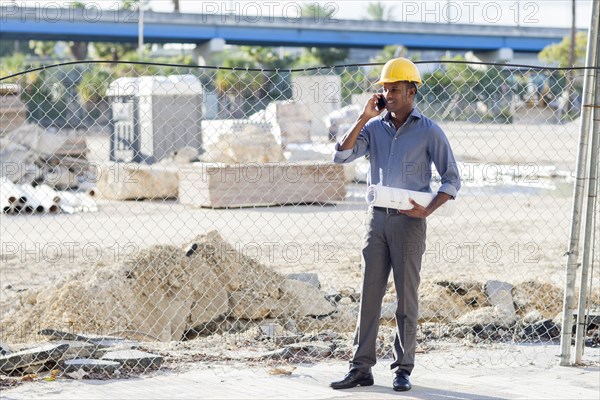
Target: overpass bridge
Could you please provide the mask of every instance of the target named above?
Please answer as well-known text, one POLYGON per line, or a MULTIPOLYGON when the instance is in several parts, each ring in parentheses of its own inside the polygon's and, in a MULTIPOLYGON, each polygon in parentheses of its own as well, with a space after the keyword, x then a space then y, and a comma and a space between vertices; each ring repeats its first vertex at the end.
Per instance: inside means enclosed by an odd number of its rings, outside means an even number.
MULTIPOLYGON (((388 45, 402 45, 410 49, 425 49, 491 51, 508 48, 516 52, 538 52, 549 44, 561 41, 569 33, 568 29, 515 26, 379 21, 344 20, 334 19, 316 21, 310 18, 255 17, 221 14, 160 13, 145 11, 144 16, 144 42, 149 43, 188 43, 203 44, 215 39, 222 39, 228 44, 269 46, 334 47, 376 49, 388 45)), ((51 7, 22 7, 15 4, 0 7, 0 39, 96 41, 105 42, 138 42, 138 12, 126 10, 117 11, 90 7, 83 9, 51 7)))

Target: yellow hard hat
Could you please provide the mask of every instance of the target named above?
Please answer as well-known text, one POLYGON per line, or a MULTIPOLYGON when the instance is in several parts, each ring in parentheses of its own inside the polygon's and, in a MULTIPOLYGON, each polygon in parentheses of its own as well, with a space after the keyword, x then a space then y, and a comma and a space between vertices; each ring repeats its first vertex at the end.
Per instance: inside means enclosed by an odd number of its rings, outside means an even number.
POLYGON ((415 82, 418 86, 422 86, 422 82, 419 71, 415 64, 406 58, 396 58, 388 61, 384 66, 381 73, 380 79, 376 84, 381 84, 402 81, 415 82))

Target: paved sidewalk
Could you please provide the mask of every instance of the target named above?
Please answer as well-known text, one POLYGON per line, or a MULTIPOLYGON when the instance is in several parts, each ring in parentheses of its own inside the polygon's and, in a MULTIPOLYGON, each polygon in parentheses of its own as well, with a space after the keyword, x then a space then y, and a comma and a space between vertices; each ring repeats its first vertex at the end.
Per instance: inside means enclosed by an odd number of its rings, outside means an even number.
POLYGON ((392 398, 417 399, 598 399, 600 392, 600 349, 589 349, 587 359, 596 365, 585 367, 558 367, 555 363, 539 362, 532 357, 532 365, 525 367, 482 367, 458 352, 450 353, 445 361, 461 360, 452 367, 431 367, 432 360, 440 360, 439 355, 422 355, 423 363, 427 362, 427 368, 416 368, 412 376, 413 390, 403 393, 396 393, 391 388, 392 375, 388 368, 389 362, 380 363, 374 368, 375 386, 337 391, 328 388, 329 382, 343 377, 347 369, 347 362, 324 362, 312 365, 300 365, 289 375, 270 375, 266 368, 200 364, 185 372, 179 373, 161 373, 136 379, 104 381, 83 380, 79 381, 63 379, 53 382, 38 381, 3 391, 0 397, 4 399, 136 399, 387 399, 392 398))

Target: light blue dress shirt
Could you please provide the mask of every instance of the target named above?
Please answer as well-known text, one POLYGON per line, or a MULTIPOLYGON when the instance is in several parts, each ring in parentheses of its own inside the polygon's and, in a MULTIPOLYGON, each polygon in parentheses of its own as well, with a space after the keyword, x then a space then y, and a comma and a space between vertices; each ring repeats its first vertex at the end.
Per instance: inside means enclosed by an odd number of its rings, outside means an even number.
POLYGON ((432 176, 432 163, 441 177, 441 187, 437 190, 455 198, 461 186, 459 171, 450 145, 446 136, 441 128, 433 121, 421 114, 415 107, 405 122, 397 131, 390 117, 390 113, 386 111, 381 115, 368 121, 361 131, 353 148, 345 150, 339 150, 340 144, 336 143, 333 161, 337 163, 347 163, 366 155, 370 161, 370 177, 372 185, 380 183, 380 174, 383 180, 382 185, 423 192, 432 192, 430 184, 432 176))

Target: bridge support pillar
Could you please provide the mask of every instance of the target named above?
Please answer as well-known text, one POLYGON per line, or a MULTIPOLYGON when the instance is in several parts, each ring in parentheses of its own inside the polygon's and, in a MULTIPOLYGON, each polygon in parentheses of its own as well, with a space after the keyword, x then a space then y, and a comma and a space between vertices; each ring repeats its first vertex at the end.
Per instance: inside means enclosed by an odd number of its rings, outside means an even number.
POLYGON ((474 52, 474 55, 482 61, 485 62, 508 62, 514 60, 514 51, 512 48, 508 48, 504 47, 506 48, 501 48, 496 50, 490 51, 480 51, 474 52))
POLYGON ((206 65, 206 61, 210 55, 215 52, 219 52, 223 50, 225 45, 225 40, 221 38, 214 38, 206 42, 198 44, 194 51, 194 55, 197 59, 197 62, 199 66, 206 65))

